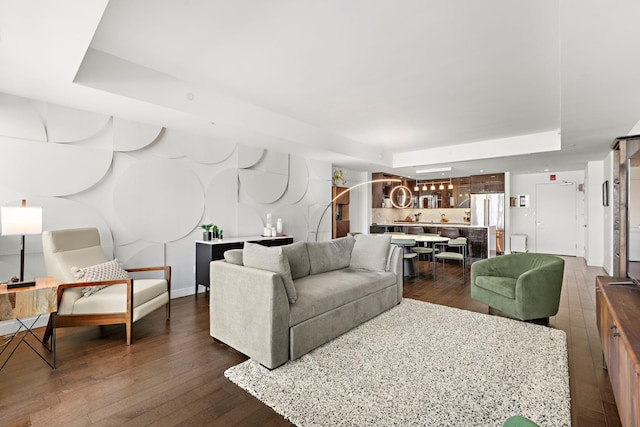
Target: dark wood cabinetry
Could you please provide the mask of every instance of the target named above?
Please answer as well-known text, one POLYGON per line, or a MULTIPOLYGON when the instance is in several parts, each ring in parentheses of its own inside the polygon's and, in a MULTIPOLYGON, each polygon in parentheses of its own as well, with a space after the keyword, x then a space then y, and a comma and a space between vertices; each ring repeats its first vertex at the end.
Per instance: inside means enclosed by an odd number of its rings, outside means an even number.
POLYGON ((596 280, 596 299, 597 323, 606 364, 621 422, 623 426, 640 426, 640 332, 640 287, 633 285, 613 286, 608 283, 624 280, 611 277, 599 276, 596 280))
POLYGON ((495 193, 504 193, 504 173, 477 175, 447 179, 414 180, 381 173, 372 173, 372 180, 397 179, 402 179, 402 182, 384 181, 372 183, 372 208, 383 208, 383 200, 389 196, 394 186, 404 185, 412 191, 417 208, 470 208, 470 194, 495 193), (450 184, 454 188, 449 188, 450 184))
POLYGON ((470 178, 470 185, 471 193, 475 194, 490 193, 501 193, 505 191, 504 178, 504 173, 494 173, 496 174, 472 175, 470 178))
POLYGON ((210 261, 219 260, 224 258, 224 252, 231 249, 242 249, 244 245, 245 241, 256 243, 266 246, 278 246, 293 243, 293 237, 278 237, 276 238, 264 238, 244 240, 233 239, 216 241, 200 241, 196 242, 196 273, 195 282, 196 295, 198 292, 198 286, 204 286, 208 292, 210 284, 210 261))
POLYGON ((350 231, 349 209, 350 201, 350 193, 348 189, 349 188, 333 186, 332 191, 332 238, 345 237, 350 231))

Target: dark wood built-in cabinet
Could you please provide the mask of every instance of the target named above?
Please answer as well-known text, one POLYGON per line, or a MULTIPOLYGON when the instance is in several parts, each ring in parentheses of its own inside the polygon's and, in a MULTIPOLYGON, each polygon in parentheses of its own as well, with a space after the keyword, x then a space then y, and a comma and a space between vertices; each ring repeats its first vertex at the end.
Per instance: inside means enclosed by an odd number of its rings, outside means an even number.
POLYGON ((345 237, 350 231, 349 208, 350 202, 350 194, 348 188, 344 187, 333 186, 332 189, 332 238, 345 237))
POLYGON ((603 349, 603 353, 622 425, 626 427, 635 426, 640 426, 640 329, 640 287, 633 285, 610 285, 611 282, 618 282, 626 280, 612 277, 599 276, 596 280, 596 298, 597 324, 603 349))

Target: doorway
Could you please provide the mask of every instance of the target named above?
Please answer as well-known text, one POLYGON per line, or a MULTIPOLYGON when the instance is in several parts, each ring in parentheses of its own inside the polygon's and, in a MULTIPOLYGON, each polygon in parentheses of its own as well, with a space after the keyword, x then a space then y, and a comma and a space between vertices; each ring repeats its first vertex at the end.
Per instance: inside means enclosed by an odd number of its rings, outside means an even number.
POLYGON ((576 202, 576 184, 572 181, 555 184, 536 184, 536 252, 558 255, 576 256, 577 245, 576 230, 577 215, 576 202))

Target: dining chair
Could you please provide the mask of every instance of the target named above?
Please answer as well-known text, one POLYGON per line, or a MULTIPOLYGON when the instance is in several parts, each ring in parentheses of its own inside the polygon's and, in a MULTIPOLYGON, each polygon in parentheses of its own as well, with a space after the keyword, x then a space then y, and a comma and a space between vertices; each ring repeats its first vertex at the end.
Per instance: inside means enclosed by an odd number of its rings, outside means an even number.
POLYGON ((457 237, 449 240, 446 244, 446 250, 438 252, 434 255, 436 260, 442 260, 443 266, 443 272, 444 270, 444 266, 445 260, 455 260, 460 262, 462 267, 462 274, 463 284, 466 280, 466 264, 467 242, 467 238, 463 237, 457 237))
POLYGON ((417 253, 410 251, 411 248, 416 246, 416 239, 403 239, 391 239, 391 244, 394 244, 403 248, 403 266, 404 276, 409 276, 411 277, 416 276, 415 261, 418 255, 417 253))

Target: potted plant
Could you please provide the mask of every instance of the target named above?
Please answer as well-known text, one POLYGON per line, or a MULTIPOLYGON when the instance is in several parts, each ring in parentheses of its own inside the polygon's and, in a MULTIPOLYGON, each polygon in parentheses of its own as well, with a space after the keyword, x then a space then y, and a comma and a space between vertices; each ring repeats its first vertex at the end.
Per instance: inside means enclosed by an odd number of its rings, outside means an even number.
POLYGON ((204 224, 200 227, 204 230, 203 235, 203 240, 206 241, 210 241, 212 237, 212 234, 211 229, 213 226, 213 224, 204 224))
POLYGON ((218 237, 218 232, 219 234, 218 227, 215 225, 213 225, 212 232, 212 237, 215 239, 219 238, 218 237))

